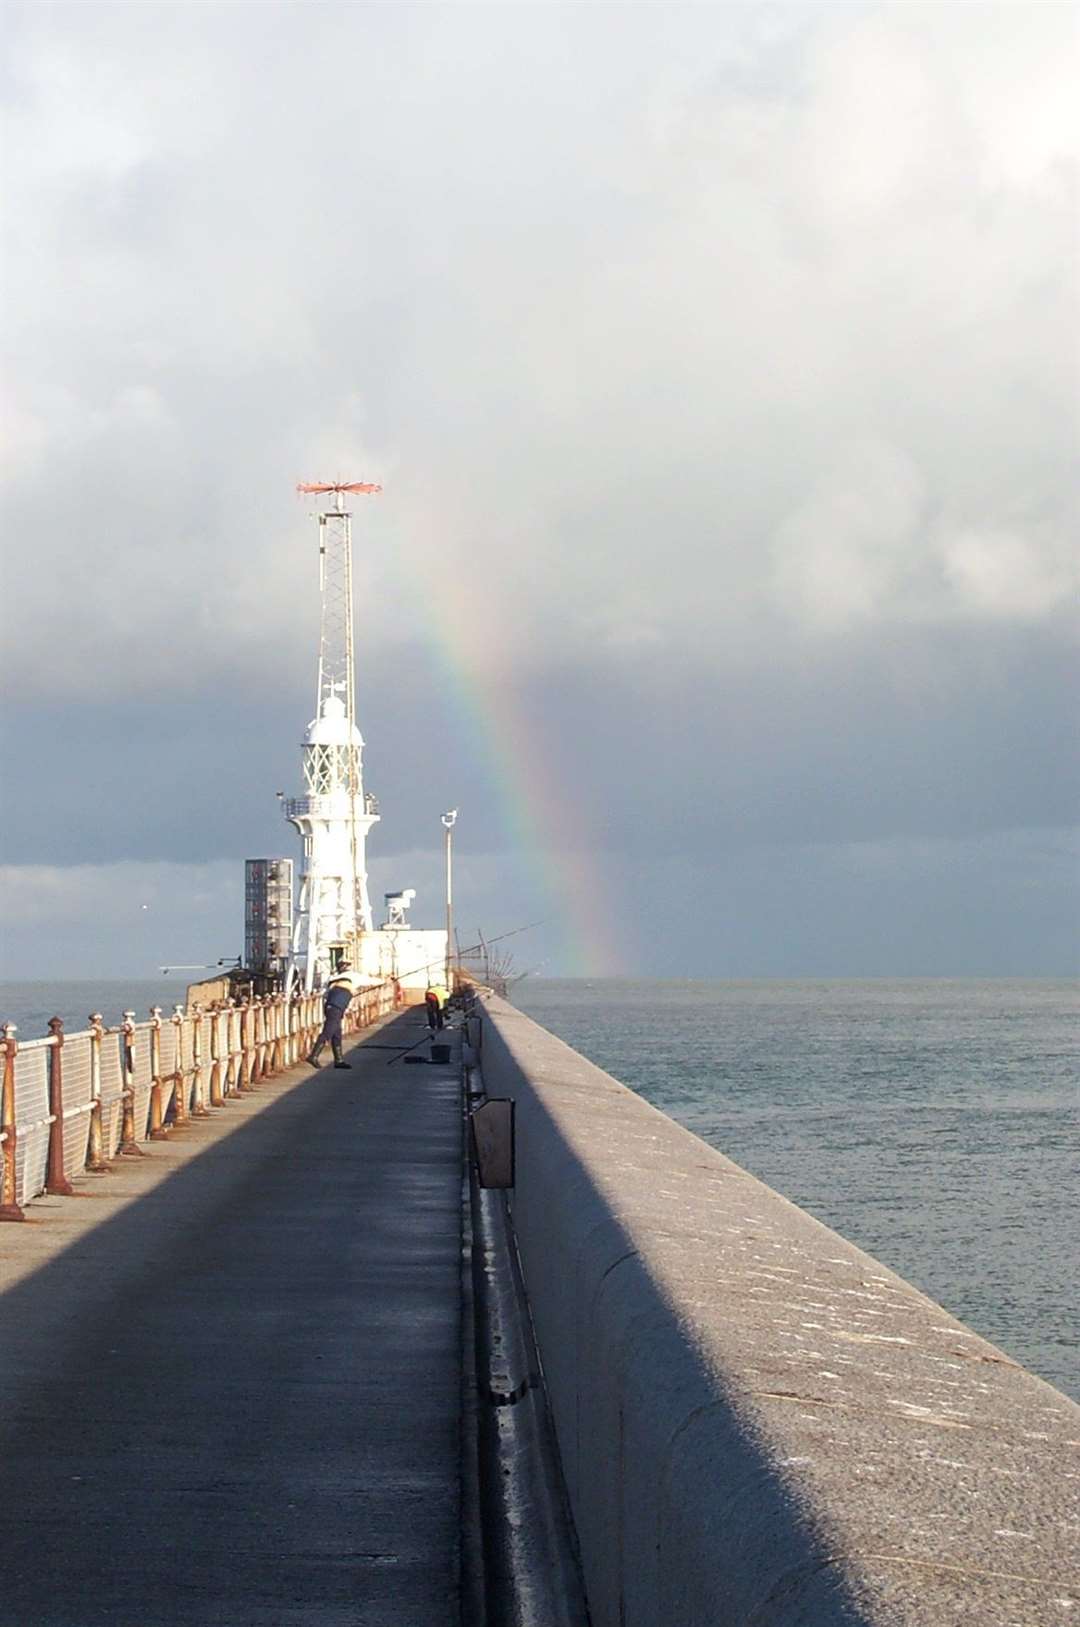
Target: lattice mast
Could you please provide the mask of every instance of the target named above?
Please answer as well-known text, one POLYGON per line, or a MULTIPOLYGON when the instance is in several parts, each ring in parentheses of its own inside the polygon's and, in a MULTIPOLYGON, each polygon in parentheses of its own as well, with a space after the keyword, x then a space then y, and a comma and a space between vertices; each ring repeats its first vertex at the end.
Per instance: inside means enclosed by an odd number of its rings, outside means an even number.
POLYGON ((339 959, 346 956, 356 962, 358 935, 373 929, 365 862, 366 835, 379 818, 375 800, 363 791, 362 766, 363 741, 355 717, 355 695, 351 515, 344 505, 346 493, 377 493, 378 484, 337 482, 299 485, 300 493, 332 496, 333 504, 318 515, 321 612, 316 711, 302 749, 306 796, 285 802, 286 817, 298 828, 304 843, 300 897, 294 934, 291 977, 301 977, 308 990, 325 981, 339 959))
MULTIPOLYGON (((334 493, 334 508, 319 514, 319 576, 321 603, 321 620, 316 705, 316 713, 321 712, 324 699, 331 694, 340 694, 345 701, 349 722, 355 722, 355 683, 352 602, 351 514, 345 510, 343 488, 331 488, 334 493)), ((322 491, 328 488, 302 484, 297 489, 304 492, 322 491)))

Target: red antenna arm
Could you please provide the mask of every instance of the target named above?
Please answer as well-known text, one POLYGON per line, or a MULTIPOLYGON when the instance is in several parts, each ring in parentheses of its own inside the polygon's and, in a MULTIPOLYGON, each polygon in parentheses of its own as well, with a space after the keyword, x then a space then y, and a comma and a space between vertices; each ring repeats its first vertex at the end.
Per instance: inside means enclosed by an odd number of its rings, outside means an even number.
POLYGON ((383 489, 381 485, 374 483, 298 483, 296 488, 298 492, 308 494, 318 494, 336 492, 344 492, 370 494, 380 493, 383 489))

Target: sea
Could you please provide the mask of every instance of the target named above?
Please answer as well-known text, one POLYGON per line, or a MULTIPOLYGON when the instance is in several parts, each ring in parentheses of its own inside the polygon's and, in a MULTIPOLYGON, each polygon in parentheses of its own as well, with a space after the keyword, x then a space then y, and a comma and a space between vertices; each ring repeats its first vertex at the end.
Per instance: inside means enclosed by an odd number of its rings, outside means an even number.
POLYGON ((147 1021, 152 1007, 160 1005, 163 1015, 171 1015, 176 1004, 185 1002, 188 985, 186 975, 180 975, 149 980, 23 981, 0 981, 0 1021, 16 1023, 20 1042, 38 1038, 48 1033, 48 1021, 56 1015, 62 1019, 66 1033, 76 1033, 88 1029, 90 1014, 99 1013, 108 1027, 120 1024, 126 1010, 135 1011, 135 1021, 147 1021))
POLYGON ((1008 1354, 1076 1400, 1080 1400, 1080 984, 1067 981, 918 981, 666 982, 533 980, 530 976, 511 988, 516 1006, 724 1154, 902 1275, 1008 1354))
MULTIPOLYGON (((1023 1365, 1080 1401, 1080 1136, 1080 986, 1076 982, 1003 980, 728 982, 528 979, 512 987, 514 1004, 667 1114, 916 1285, 1023 1365)), ((49 1017, 61 1015, 68 1033, 84 1029, 93 1010, 115 1024, 129 1008, 142 1020, 156 1004, 168 1011, 185 996, 186 982, 165 977, 149 982, 0 983, 0 1019, 17 1022, 21 1040, 45 1034, 49 1017)))

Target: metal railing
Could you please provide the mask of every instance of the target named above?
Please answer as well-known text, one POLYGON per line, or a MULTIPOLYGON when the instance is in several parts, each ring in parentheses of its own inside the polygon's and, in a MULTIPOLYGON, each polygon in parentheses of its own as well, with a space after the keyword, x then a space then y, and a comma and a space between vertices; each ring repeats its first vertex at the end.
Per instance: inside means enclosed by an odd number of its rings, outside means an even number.
MULTIPOLYGON (((142 1155, 141 1142, 163 1139, 191 1118, 202 1117, 296 1064, 309 1053, 323 1022, 322 995, 303 995, 290 1001, 280 994, 201 1007, 177 1005, 170 1016, 153 1006, 148 1021, 136 1023, 134 1011, 126 1011, 119 1026, 106 1027, 99 1013, 90 1015, 88 1030, 66 1035, 60 1018, 50 1020, 48 1036, 20 1043, 14 1023, 2 1025, 3 1080, 0 1101, 0 1220, 23 1220, 23 1204, 42 1193, 70 1195, 72 1177, 87 1171, 105 1171, 115 1157, 142 1155)), ((401 994, 393 982, 360 991, 353 999, 343 1024, 345 1034, 359 1031, 395 1009, 401 994)))
MULTIPOLYGON (((308 816, 339 815, 343 800, 347 803, 349 794, 347 788, 316 792, 304 796, 284 799, 282 804, 286 819, 308 816)), ((379 801, 372 793, 364 793, 357 800, 362 803, 362 813, 369 816, 379 816, 379 801)))

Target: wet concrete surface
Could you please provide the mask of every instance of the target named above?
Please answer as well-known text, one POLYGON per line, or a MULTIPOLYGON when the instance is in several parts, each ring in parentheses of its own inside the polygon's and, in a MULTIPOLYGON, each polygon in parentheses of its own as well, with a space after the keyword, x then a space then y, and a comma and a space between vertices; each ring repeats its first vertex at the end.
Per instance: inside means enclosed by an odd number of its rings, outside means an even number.
POLYGON ((352 1072, 295 1070, 220 1112, 83 1191, 106 1202, 54 1198, 30 1207, 31 1226, 0 1227, 0 1621, 5 1627, 314 1624, 324 1627, 437 1627, 458 1621, 460 1333, 460 1090, 452 1068, 395 1064, 387 1045, 421 1038, 420 1014, 409 1011, 356 1038, 352 1072))

